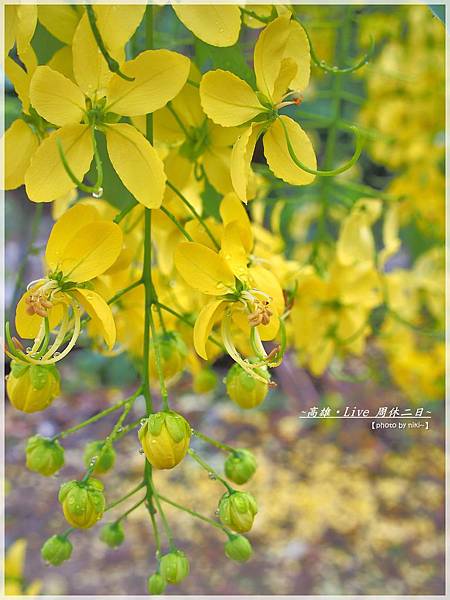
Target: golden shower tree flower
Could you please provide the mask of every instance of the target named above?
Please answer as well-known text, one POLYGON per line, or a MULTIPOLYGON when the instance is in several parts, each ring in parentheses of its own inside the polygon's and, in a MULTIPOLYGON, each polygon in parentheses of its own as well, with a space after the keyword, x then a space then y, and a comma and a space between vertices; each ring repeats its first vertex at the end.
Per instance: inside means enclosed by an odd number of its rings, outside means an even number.
POLYGON ((292 19, 289 12, 273 20, 261 33, 255 46, 254 57, 257 91, 252 90, 249 84, 230 72, 219 69, 207 72, 200 82, 200 96, 204 111, 212 121, 225 127, 248 125, 234 145, 231 160, 231 177, 234 189, 239 198, 245 202, 253 197, 251 162, 257 140, 263 134, 264 151, 269 167, 277 177, 293 185, 307 185, 315 179, 313 174, 301 169, 292 159, 286 137, 288 136, 296 156, 312 171, 316 170, 317 164, 314 149, 307 135, 296 121, 287 116, 279 116, 278 111, 285 106, 299 103, 302 91, 308 86, 310 71, 310 52, 308 39, 301 25, 292 19))
POLYGON ((165 164, 169 180, 176 184, 179 189, 183 189, 194 175, 196 179, 201 179, 203 172, 216 190, 223 195, 233 190, 230 174, 230 167, 231 149, 240 133, 239 128, 224 128, 214 123, 206 116, 201 107, 199 89, 191 83, 200 81, 200 72, 192 65, 189 77, 189 81, 169 105, 156 112, 154 116, 154 123, 155 143, 169 147, 171 151, 165 164))
POLYGON ((118 258, 122 249, 123 235, 119 226, 113 222, 100 219, 97 210, 91 206, 80 205, 69 209, 56 223, 52 229, 46 248, 45 257, 48 271, 44 277, 31 283, 17 305, 15 318, 17 332, 22 338, 35 340, 33 347, 25 354, 21 353, 19 360, 39 365, 52 364, 62 359, 74 346, 79 336, 81 327, 81 316, 84 311, 89 315, 109 348, 113 348, 116 337, 116 331, 111 309, 101 295, 92 289, 90 282, 110 268, 118 258), (56 326, 60 326, 54 341, 49 347, 45 347, 45 338, 48 345, 48 330, 52 331, 56 326), (60 349, 68 335, 71 339, 61 353, 60 349))
POLYGON ((221 205, 221 212, 224 228, 220 252, 216 252, 204 245, 194 242, 181 242, 175 250, 174 261, 179 274, 186 283, 199 292, 210 297, 209 302, 201 309, 194 326, 194 346, 197 353, 207 361, 207 340, 216 321, 222 320, 221 334, 224 344, 231 357, 256 378, 268 381, 258 373, 259 363, 253 364, 243 359, 238 352, 232 339, 232 325, 236 325, 251 339, 262 358, 267 356, 260 340, 273 340, 277 335, 280 325, 280 319, 284 310, 284 299, 281 287, 276 277, 271 271, 259 264, 257 259, 251 256, 253 245, 253 236, 248 218, 242 205, 233 192, 224 198, 221 205))
POLYGON ((60 73, 46 66, 38 66, 32 77, 30 88, 30 100, 37 113, 57 128, 44 141, 33 157, 25 178, 26 191, 30 199, 36 202, 52 201, 73 189, 74 183, 61 159, 59 143, 67 163, 76 179, 81 180, 89 169, 96 150, 94 131, 105 133, 109 157, 115 170, 125 185, 139 202, 150 208, 157 208, 161 204, 166 180, 162 161, 149 141, 131 124, 118 122, 122 116, 130 117, 151 113, 163 106, 180 91, 187 79, 190 61, 182 55, 168 50, 150 50, 142 52, 134 59, 123 64, 121 71, 134 81, 124 80, 120 75, 111 73, 106 62, 98 49, 86 15, 81 19, 74 36, 72 45, 74 73, 76 84, 60 73))

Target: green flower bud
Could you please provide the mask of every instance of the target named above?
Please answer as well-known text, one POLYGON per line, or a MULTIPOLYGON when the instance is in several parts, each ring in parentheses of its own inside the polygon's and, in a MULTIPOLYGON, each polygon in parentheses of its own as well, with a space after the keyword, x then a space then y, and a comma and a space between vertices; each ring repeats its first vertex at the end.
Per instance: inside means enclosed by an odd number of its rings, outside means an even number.
POLYGON ((254 456, 250 451, 243 449, 239 449, 228 456, 224 466, 227 478, 237 484, 245 484, 253 475, 255 473, 257 464, 254 456))
POLYGON ((189 562, 182 550, 176 550, 164 555, 161 559, 160 564, 161 574, 165 581, 172 584, 179 584, 189 573, 189 562))
POLYGON ((189 447, 191 432, 189 424, 184 417, 173 411, 162 411, 150 415, 138 432, 139 439, 147 459, 156 469, 170 469, 179 464, 186 454, 189 447))
POLYGON ((267 383, 257 380, 248 373, 239 365, 236 362, 229 370, 225 380, 227 392, 230 397, 236 404, 242 408, 248 409, 253 408, 261 404, 267 395, 269 387, 268 382, 269 377, 266 369, 260 368, 257 370, 258 374, 267 379, 267 383))
POLYGON ((193 389, 195 393, 202 394, 210 392, 216 388, 217 382, 217 376, 212 369, 208 368, 204 368, 199 371, 195 375, 193 379, 193 389))
POLYGON ((233 535, 225 544, 224 548, 225 550, 225 555, 232 560, 239 562, 245 562, 251 558, 253 552, 252 547, 248 539, 241 535, 233 535))
POLYGON ((159 595, 163 593, 166 587, 166 583, 163 577, 158 573, 153 573, 148 579, 148 591, 150 595, 159 595))
POLYGON ((12 405, 18 410, 28 413, 32 413, 46 409, 60 393, 60 378, 57 370, 54 365, 35 365, 23 364, 13 360, 11 363, 11 371, 7 378, 7 392, 12 405))
POLYGON ((90 528, 102 518, 106 503, 103 491, 104 486, 98 479, 90 478, 86 481, 71 481, 63 484, 60 489, 58 499, 62 505, 64 516, 70 525, 76 528, 90 528))
POLYGON ((113 447, 108 443, 104 449, 105 443, 102 439, 101 441, 93 441, 88 443, 85 448, 83 459, 85 467, 89 468, 94 461, 95 463, 95 467, 92 473, 99 474, 104 473, 111 469, 114 465, 116 457, 116 453, 113 447))
POLYGON ((120 522, 116 522, 112 523, 109 523, 103 526, 100 532, 100 540, 102 541, 111 548, 115 548, 119 546, 123 543, 125 537, 124 533, 123 528, 120 522))
POLYGON ((58 566, 71 557, 73 547, 68 538, 61 535, 53 535, 45 542, 41 549, 41 556, 44 561, 54 566, 58 566))
MULTIPOLYGON (((171 379, 176 375, 182 372, 185 367, 188 353, 186 345, 180 335, 175 332, 166 332, 158 335, 158 341, 161 369, 165 380, 171 379)), ((149 363, 150 379, 154 382, 159 382, 159 377, 156 362, 155 344, 152 342, 150 346, 149 363)))
POLYGON ((57 472, 64 464, 64 450, 58 441, 43 437, 38 434, 28 439, 25 451, 26 455, 26 465, 29 470, 39 473, 45 476, 50 476, 57 472))
POLYGON ((245 492, 227 492, 222 497, 219 503, 219 518, 224 525, 239 533, 244 533, 248 531, 252 528, 254 517, 257 512, 257 506, 255 498, 249 493, 245 492))

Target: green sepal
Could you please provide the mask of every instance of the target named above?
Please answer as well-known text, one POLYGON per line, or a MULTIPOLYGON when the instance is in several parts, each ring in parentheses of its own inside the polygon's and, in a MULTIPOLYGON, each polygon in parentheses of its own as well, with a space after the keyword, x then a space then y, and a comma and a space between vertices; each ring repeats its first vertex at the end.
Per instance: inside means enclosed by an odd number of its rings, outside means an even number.
POLYGON ((168 413, 165 419, 165 423, 168 431, 173 441, 177 443, 180 442, 188 436, 190 437, 189 433, 190 431, 184 418, 176 413, 168 413))
POLYGON ((11 373, 15 378, 19 378, 25 374, 30 367, 30 365, 17 362, 13 360, 12 362, 11 360, 11 373))
POLYGON ((149 416, 147 423, 148 429, 152 435, 157 436, 161 433, 162 428, 165 418, 164 413, 156 413, 149 416))
POLYGON ((33 389, 40 390, 44 388, 48 381, 49 376, 49 372, 47 368, 43 366, 39 365, 32 365, 30 368, 30 379, 33 389))

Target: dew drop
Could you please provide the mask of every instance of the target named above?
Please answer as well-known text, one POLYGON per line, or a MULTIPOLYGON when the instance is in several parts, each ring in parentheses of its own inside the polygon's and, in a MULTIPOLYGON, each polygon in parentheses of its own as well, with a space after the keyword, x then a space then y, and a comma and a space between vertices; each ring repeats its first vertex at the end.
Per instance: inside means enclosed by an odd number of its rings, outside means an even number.
POLYGON ((217 477, 213 472, 209 472, 208 475, 209 479, 214 480, 218 479, 217 478, 217 477))
POLYGON ((141 447, 138 451, 140 455, 141 453, 141 455, 144 454, 144 451, 141 447))
POLYGON ((219 516, 220 514, 220 513, 219 509, 216 509, 214 513, 216 515, 214 516, 219 516))
POLYGON ((145 418, 140 420, 140 424, 143 425, 146 423, 146 419, 145 418))
POLYGON ((98 199, 102 197, 103 193, 103 189, 104 188, 100 187, 97 192, 93 192, 92 195, 94 198, 98 199))
POLYGON ((26 351, 28 354, 31 350, 31 347, 26 347, 26 351))
POLYGON ((117 433, 119 433, 123 431, 123 427, 119 427, 117 430, 117 433))

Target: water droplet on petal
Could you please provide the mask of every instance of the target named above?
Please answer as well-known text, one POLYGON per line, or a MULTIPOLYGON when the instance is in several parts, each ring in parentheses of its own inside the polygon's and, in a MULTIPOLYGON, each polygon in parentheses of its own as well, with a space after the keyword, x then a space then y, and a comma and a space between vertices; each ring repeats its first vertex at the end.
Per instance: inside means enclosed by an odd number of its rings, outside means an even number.
POLYGON ((103 193, 103 189, 104 188, 100 187, 97 192, 93 192, 92 195, 94 198, 98 199, 102 197, 103 193))

